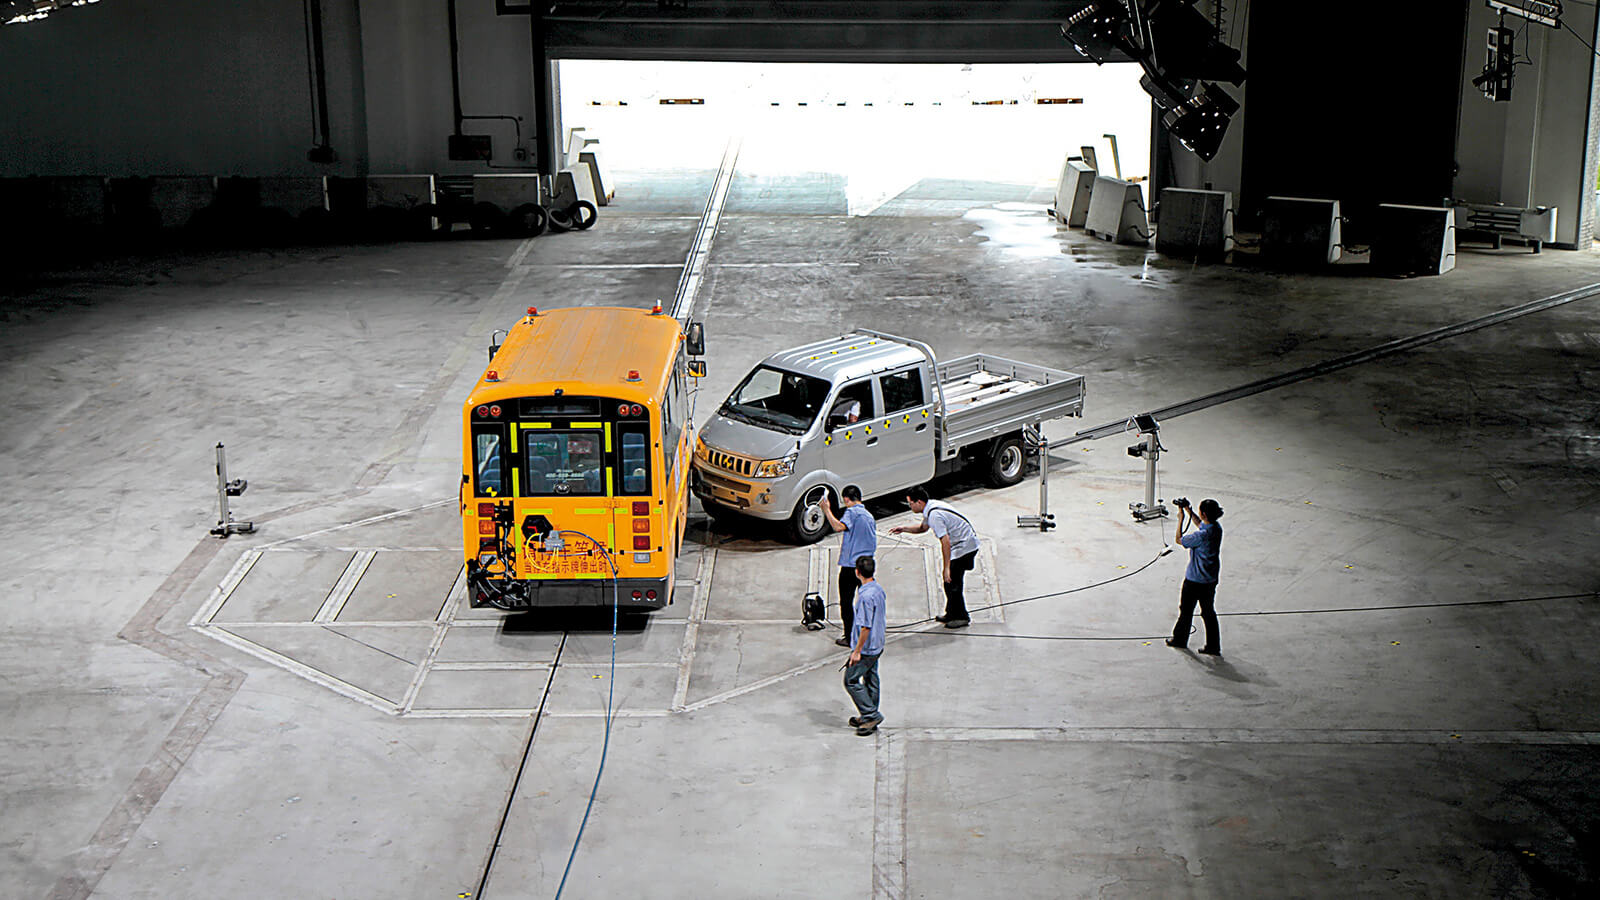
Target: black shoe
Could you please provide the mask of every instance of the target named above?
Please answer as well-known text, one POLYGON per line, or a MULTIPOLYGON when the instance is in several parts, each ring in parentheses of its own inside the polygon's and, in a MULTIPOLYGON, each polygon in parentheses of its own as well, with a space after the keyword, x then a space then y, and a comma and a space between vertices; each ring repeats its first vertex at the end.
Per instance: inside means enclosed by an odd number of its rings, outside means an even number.
POLYGON ((1221 656, 1221 652, 1219 648, 1209 648, 1203 647, 1196 652, 1206 655, 1221 656))
POLYGON ((862 724, 862 719, 858 717, 850 717, 847 724, 851 727, 860 727, 862 724))
POLYGON ((934 617, 934 621, 941 623, 941 624, 949 621, 949 616, 941 614, 934 617))
POLYGON ((840 636, 842 637, 837 638, 834 643, 838 646, 847 648, 852 646, 846 637, 840 636))
POLYGON ((1187 649, 1186 643, 1179 643, 1175 638, 1169 638, 1165 640, 1165 644, 1176 649, 1187 649))
POLYGON ((944 620, 944 626, 948 629, 954 629, 967 627, 970 623, 970 620, 966 618, 953 618, 944 620))
POLYGON ((856 731, 857 736, 868 736, 872 735, 883 721, 883 717, 881 715, 873 719, 862 720, 856 731))

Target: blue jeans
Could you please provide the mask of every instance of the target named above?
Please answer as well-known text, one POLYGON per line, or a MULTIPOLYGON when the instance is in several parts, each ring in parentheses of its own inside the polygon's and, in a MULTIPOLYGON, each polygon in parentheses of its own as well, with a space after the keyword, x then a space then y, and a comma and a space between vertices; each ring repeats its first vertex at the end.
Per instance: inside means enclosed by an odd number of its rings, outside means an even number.
POLYGON ((847 666, 844 676, 844 684, 859 712, 862 719, 880 719, 878 708, 880 696, 880 684, 878 672, 879 655, 862 655, 858 663, 847 666))

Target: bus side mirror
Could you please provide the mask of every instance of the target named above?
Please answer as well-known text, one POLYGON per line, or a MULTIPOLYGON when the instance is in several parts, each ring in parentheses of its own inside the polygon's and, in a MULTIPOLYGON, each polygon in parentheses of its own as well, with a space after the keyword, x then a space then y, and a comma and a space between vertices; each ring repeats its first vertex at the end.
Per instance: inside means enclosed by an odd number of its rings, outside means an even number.
POLYGON ((688 354, 692 356, 700 356, 705 354, 705 347, 703 323, 693 322, 688 327, 686 338, 686 349, 688 354))
POLYGON ((706 376, 707 372, 707 366, 705 361, 700 359, 697 359, 688 361, 688 372, 691 377, 698 378, 702 378, 706 376))

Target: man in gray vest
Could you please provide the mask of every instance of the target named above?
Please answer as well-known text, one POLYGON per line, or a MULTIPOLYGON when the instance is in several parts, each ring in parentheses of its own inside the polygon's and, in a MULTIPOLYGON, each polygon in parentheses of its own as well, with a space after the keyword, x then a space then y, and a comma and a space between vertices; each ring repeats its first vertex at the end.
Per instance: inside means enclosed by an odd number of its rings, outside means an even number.
POLYGON ((968 520, 947 503, 930 499, 925 488, 918 486, 907 492, 907 500, 913 512, 923 515, 923 521, 916 526, 897 526, 890 529, 891 534, 907 533, 914 534, 932 531, 941 543, 942 573, 946 598, 945 614, 934 617, 947 628, 961 628, 970 625, 970 618, 964 602, 963 590, 964 574, 974 568, 979 545, 975 530, 968 520))

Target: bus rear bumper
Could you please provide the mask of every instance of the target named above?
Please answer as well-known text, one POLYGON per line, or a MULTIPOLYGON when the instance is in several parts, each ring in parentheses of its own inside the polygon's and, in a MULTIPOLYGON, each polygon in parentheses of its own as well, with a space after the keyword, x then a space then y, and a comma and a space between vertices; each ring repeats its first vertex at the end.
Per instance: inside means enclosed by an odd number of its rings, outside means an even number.
POLYGON ((653 610, 662 608, 671 602, 667 578, 640 579, 636 578, 616 579, 614 594, 612 579, 513 580, 509 581, 469 579, 467 595, 472 608, 527 609, 538 607, 609 607, 615 602, 623 610, 653 610))

